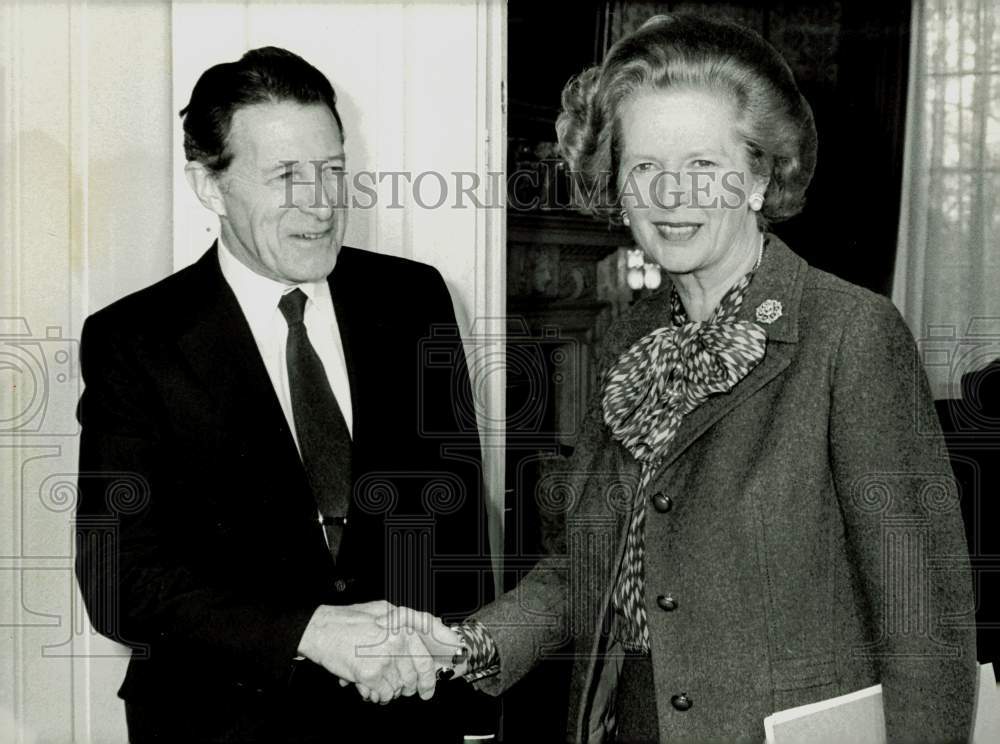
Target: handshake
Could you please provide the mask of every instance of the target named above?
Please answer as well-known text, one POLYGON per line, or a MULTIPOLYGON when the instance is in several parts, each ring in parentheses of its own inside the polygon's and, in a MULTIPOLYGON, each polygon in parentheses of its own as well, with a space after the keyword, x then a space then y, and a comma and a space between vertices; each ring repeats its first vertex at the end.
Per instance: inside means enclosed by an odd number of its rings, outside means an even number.
POLYGON ((398 697, 417 695, 426 700, 433 696, 438 678, 446 679, 465 672, 464 646, 459 635, 431 614, 393 605, 385 600, 345 606, 321 605, 314 613, 299 643, 298 653, 338 677, 343 688, 353 683, 366 701, 384 704, 398 697))

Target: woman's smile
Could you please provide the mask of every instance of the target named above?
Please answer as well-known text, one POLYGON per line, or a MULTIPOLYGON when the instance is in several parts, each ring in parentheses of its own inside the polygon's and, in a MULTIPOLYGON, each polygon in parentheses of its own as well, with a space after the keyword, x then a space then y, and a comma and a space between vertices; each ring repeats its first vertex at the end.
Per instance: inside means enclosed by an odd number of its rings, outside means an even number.
POLYGON ((652 223, 662 238, 671 242, 683 242, 691 239, 697 233, 701 226, 701 223, 685 222, 671 222, 664 221, 652 223))

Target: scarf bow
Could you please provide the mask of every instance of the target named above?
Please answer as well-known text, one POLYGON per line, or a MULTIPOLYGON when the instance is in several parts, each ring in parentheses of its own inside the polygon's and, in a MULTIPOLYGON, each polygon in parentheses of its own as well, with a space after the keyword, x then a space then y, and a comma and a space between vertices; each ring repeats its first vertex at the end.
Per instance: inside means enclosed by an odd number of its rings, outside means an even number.
POLYGON ((728 292, 708 322, 689 322, 675 290, 672 296, 672 312, 674 324, 654 330, 640 339, 621 356, 606 377, 603 401, 604 416, 614 438, 622 443, 644 466, 644 471, 664 455, 684 416, 712 395, 729 391, 762 360, 766 348, 766 332, 760 324, 735 319, 751 275, 747 275, 728 292))

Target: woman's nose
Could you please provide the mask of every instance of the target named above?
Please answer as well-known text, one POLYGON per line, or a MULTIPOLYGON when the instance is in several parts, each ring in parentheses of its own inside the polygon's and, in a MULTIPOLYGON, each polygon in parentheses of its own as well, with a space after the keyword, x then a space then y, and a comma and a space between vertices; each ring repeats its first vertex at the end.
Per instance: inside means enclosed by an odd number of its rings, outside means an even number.
POLYGON ((663 171, 657 175, 652 194, 654 206, 663 209, 674 209, 684 205, 688 200, 688 185, 682 177, 680 173, 669 171, 663 171))

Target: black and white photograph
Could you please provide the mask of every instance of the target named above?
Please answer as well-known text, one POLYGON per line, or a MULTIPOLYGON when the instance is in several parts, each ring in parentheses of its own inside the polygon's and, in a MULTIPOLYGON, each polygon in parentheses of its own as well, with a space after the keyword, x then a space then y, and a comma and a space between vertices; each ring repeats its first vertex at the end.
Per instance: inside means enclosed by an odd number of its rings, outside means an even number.
POLYGON ((518 0, 0 0, 0 742, 14 744, 559 744, 837 744, 1000 743, 1000 220, 1000 2, 996 0, 581 0, 571 3, 518 0))

